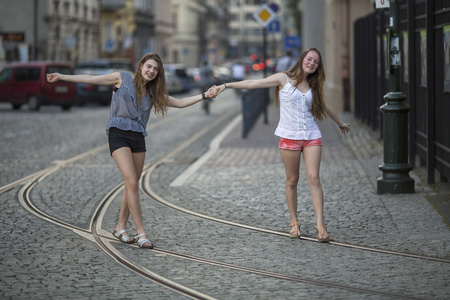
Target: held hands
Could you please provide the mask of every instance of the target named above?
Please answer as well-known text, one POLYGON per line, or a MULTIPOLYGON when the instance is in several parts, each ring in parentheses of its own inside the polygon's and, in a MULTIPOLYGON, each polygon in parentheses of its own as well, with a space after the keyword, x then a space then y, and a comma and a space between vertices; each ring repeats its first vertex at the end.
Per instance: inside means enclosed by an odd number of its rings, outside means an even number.
POLYGON ((341 133, 345 134, 344 135, 350 131, 350 124, 344 123, 340 124, 342 125, 338 125, 341 131, 341 133))
POLYGON ((226 88, 226 84, 223 84, 217 87, 218 90, 218 94, 216 95, 218 95, 224 91, 227 87, 226 88))
POLYGON ((47 79, 47 81, 52 83, 57 81, 61 79, 61 74, 59 73, 51 73, 53 74, 48 74, 46 75, 47 79))
POLYGON ((217 86, 215 85, 208 89, 209 90, 205 93, 208 98, 214 98, 216 97, 226 89, 225 85, 223 84, 219 86, 217 86))
POLYGON ((205 94, 207 98, 214 98, 218 96, 219 94, 219 86, 218 88, 215 84, 214 86, 210 87, 205 94))

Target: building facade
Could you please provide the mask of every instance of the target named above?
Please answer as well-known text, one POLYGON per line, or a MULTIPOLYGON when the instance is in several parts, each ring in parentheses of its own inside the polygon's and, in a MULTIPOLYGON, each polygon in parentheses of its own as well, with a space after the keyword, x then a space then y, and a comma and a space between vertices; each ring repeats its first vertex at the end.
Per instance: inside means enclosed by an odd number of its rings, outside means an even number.
POLYGON ((172 0, 167 0, 163 1, 154 1, 154 42, 154 46, 151 50, 158 53, 164 61, 173 61, 172 56, 172 39, 174 32, 174 25, 172 4, 172 0))
POLYGON ((201 52, 200 37, 200 22, 201 16, 205 14, 207 10, 205 0, 194 0, 190 1, 178 0, 172 0, 173 16, 175 30, 174 31, 172 49, 172 63, 181 63, 188 67, 198 67, 200 62, 199 53, 201 52))
POLYGON ((354 111, 354 101, 355 101, 353 92, 355 79, 353 70, 355 65, 354 32, 354 25, 355 20, 370 13, 374 10, 374 1, 370 0, 336 0, 332 1, 326 1, 324 14, 325 16, 325 55, 327 58, 327 79, 328 95, 333 95, 333 102, 336 102, 335 108, 339 111, 354 111))
POLYGON ((0 6, 10 8, 0 10, 0 30, 2 37, 0 54, 0 64, 13 61, 44 60, 73 61, 98 55, 97 47, 98 33, 98 25, 100 17, 100 13, 98 0, 18 0, 14 1, 0 0, 0 6))
POLYGON ((46 3, 46 13, 43 19, 46 24, 47 29, 45 32, 47 42, 41 43, 39 48, 44 48, 43 54, 43 58, 49 60, 74 62, 94 58, 98 56, 97 42, 99 37, 98 26, 100 18, 100 9, 98 0, 87 1, 73 0, 48 0, 44 1, 40 0, 39 5, 40 7, 42 2, 46 3))
POLYGON ((374 7, 374 0, 301 0, 302 20, 302 35, 303 39, 302 48, 303 50, 312 46, 316 47, 320 50, 323 57, 327 77, 325 91, 329 103, 337 112, 346 111, 353 111, 354 105, 354 95, 353 91, 354 73, 352 69, 354 65, 354 31, 353 24, 355 20, 373 11, 374 7))
MULTIPOLYGON (((0 10, 0 31, 2 39, 0 43, 0 65, 11 61, 42 60, 67 61, 74 63, 99 58, 127 58, 135 63, 146 52, 158 52, 165 63, 179 63, 189 67, 198 67, 203 59, 216 66, 231 58, 250 57, 250 53, 262 57, 263 48, 262 27, 255 19, 253 14, 264 1, 258 0, 73 0, 0 0, 0 4, 9 10, 0 10)), ((287 0, 271 1, 277 4, 283 14, 278 20, 277 31, 268 30, 268 57, 281 56, 284 47, 282 36, 286 30, 288 12, 282 8, 287 0)))
POLYGON ((154 35, 154 1, 150 0, 142 0, 138 1, 130 0, 101 0, 100 9, 101 7, 100 28, 100 56, 103 58, 125 58, 134 63, 144 54, 152 49, 152 38, 154 35))
POLYGON ((229 33, 228 28, 228 22, 229 18, 227 0, 207 0, 206 5, 206 12, 201 16, 200 23, 200 61, 207 61, 212 65, 217 65, 221 64, 226 60, 228 52, 228 37, 229 33))

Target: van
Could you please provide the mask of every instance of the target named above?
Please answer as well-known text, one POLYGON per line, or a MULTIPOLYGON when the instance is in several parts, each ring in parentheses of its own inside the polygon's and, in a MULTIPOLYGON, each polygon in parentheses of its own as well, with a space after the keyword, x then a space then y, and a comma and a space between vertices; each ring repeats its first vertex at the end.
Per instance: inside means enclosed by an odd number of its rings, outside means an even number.
POLYGON ((55 83, 49 83, 46 79, 46 74, 57 72, 63 74, 73 74, 73 66, 69 63, 42 61, 34 61, 32 62, 17 62, 8 64, 0 71, 0 102, 8 102, 12 104, 13 109, 17 110, 24 104, 28 104, 30 110, 39 110, 42 105, 56 105, 61 106, 63 110, 69 110, 75 102, 76 94, 76 84, 71 82, 59 81, 55 83))

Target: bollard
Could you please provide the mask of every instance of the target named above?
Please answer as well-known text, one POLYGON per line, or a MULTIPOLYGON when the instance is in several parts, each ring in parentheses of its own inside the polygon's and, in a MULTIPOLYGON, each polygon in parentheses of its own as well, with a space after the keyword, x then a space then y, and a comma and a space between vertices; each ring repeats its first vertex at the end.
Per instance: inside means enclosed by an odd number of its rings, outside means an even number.
POLYGON ((406 97, 400 90, 400 57, 398 27, 398 20, 400 4, 401 0, 390 0, 390 27, 388 30, 388 48, 387 46, 388 67, 390 74, 390 92, 384 96, 386 103, 380 107, 383 114, 384 157, 383 163, 379 166, 379 170, 382 171, 382 175, 377 181, 377 194, 387 194, 414 193, 414 180, 410 178, 409 173, 413 168, 408 162, 408 113, 410 109, 409 105, 405 103, 406 97))

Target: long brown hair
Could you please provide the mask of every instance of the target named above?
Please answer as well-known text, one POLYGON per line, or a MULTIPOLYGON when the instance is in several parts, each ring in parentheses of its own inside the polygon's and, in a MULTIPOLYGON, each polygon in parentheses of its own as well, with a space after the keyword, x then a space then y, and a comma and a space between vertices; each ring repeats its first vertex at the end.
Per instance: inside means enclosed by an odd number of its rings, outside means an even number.
POLYGON ((142 100, 145 95, 148 94, 155 113, 158 116, 164 116, 167 111, 168 99, 168 94, 166 86, 166 82, 165 73, 162 61, 158 54, 154 53, 148 53, 142 57, 139 63, 138 68, 136 72, 133 80, 139 105, 142 105, 142 100), (148 59, 153 59, 158 63, 159 69, 158 73, 155 79, 148 82, 143 78, 142 73, 142 67, 148 59))
MULTIPOLYGON (((285 72, 289 78, 294 78, 295 80, 293 86, 295 87, 303 81, 304 75, 303 66, 303 61, 309 52, 313 51, 317 53, 319 57, 319 63, 317 69, 314 73, 308 75, 306 79, 312 91, 313 99, 311 112, 315 119, 321 121, 327 117, 326 113, 325 108, 324 92, 323 92, 325 80, 325 73, 323 65, 322 57, 320 51, 316 48, 312 47, 304 51, 300 56, 294 66, 292 66, 289 70, 285 72)), ((280 88, 278 85, 275 89, 275 106, 278 107, 279 105, 279 92, 280 88)))

